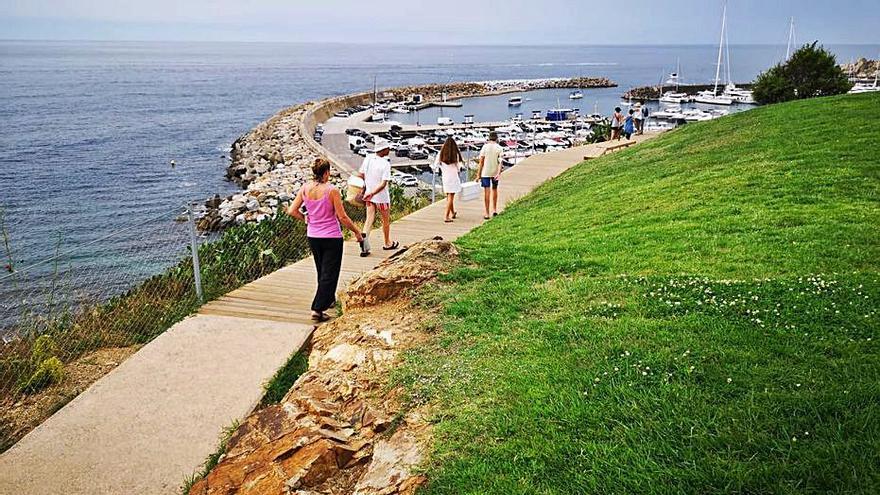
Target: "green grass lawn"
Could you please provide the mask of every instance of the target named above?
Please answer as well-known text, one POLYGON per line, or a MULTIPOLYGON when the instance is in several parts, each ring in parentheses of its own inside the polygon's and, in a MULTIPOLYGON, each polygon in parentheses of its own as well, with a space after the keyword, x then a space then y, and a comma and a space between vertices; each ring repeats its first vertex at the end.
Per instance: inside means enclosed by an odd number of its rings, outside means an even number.
POLYGON ((396 379, 407 386, 413 404, 436 403, 435 441, 426 493, 574 493, 877 493, 880 489, 880 315, 880 94, 818 99, 762 108, 702 124, 690 125, 637 147, 579 165, 518 202, 498 218, 459 240, 465 264, 420 297, 420 304, 441 308, 433 343, 411 352, 396 379))

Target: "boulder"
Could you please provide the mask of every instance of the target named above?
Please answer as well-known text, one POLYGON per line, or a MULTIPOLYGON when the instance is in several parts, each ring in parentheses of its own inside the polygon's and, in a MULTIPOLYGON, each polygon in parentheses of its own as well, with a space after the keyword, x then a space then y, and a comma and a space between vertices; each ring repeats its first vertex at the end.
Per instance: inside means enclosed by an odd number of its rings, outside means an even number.
POLYGON ((344 310, 369 306, 403 296, 412 289, 420 286, 426 282, 433 279, 451 262, 457 258, 458 252, 453 244, 439 240, 421 242, 405 247, 380 264, 374 269, 351 282, 347 289, 342 292, 340 299, 344 310))

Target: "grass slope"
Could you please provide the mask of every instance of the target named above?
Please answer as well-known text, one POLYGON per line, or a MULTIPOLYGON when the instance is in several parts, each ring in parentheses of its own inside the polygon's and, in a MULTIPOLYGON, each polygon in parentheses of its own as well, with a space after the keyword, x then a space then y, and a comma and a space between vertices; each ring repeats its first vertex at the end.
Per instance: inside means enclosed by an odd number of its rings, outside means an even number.
POLYGON ((762 108, 703 124, 691 125, 632 149, 579 165, 509 208, 506 213, 460 240, 467 263, 421 300, 442 309, 434 344, 411 352, 397 379, 408 387, 413 403, 434 402, 439 410, 428 493, 876 493, 880 488, 880 353, 877 343, 880 254, 877 226, 880 214, 880 94, 810 100, 762 108))

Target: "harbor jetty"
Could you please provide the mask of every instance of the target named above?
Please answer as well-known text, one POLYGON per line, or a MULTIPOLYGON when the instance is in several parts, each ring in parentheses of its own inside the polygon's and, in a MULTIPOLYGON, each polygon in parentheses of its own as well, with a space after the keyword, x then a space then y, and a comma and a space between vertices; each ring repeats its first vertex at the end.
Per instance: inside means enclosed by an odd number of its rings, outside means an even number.
POLYGON ((871 60, 864 58, 860 58, 853 62, 849 63, 839 64, 844 73, 848 75, 851 79, 872 81, 880 71, 880 60, 871 60))
POLYGON ((582 89, 616 87, 616 83, 606 78, 579 77, 571 78, 519 79, 409 86, 337 97, 305 103, 284 109, 233 142, 226 176, 244 190, 225 198, 215 197, 205 201, 205 211, 197 226, 203 231, 219 231, 232 225, 261 221, 275 215, 279 207, 289 202, 310 176, 310 166, 318 156, 328 158, 333 165, 332 180, 340 185, 352 168, 342 160, 336 158, 319 143, 322 124, 340 110, 354 106, 371 104, 375 101, 389 101, 410 102, 419 100, 422 105, 440 104, 452 100, 542 89, 582 89))
MULTIPOLYGON (((646 86, 631 88, 622 95, 623 99, 641 101, 658 101, 664 92, 674 88, 678 92, 690 94, 695 94, 702 91, 713 90, 715 84, 690 84, 692 85, 664 86, 646 86)), ((736 86, 743 89, 751 89, 753 83, 737 83, 736 86)))

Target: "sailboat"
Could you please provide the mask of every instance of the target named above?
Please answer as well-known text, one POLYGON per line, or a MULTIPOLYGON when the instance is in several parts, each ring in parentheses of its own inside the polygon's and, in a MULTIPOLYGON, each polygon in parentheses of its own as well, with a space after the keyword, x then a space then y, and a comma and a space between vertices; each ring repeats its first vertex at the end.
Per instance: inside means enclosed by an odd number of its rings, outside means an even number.
POLYGON ((734 100, 731 97, 723 95, 719 95, 718 88, 720 82, 722 59, 725 42, 727 20, 726 19, 727 5, 726 0, 723 4, 722 24, 716 68, 716 72, 713 90, 699 91, 693 101, 700 103, 718 105, 732 105, 734 100))
POLYGON ((731 98, 735 103, 754 104, 755 102, 752 91, 739 88, 733 83, 730 65, 729 38, 728 39, 729 32, 726 27, 726 22, 725 25, 724 30, 726 69, 726 76, 727 82, 724 89, 723 96, 731 98))
POLYGON ((662 84, 661 87, 661 92, 662 94, 659 101, 663 103, 674 104, 686 103, 691 101, 691 97, 687 94, 678 91, 680 74, 680 58, 677 63, 676 72, 671 73, 665 84, 675 85, 676 91, 662 92, 662 84))

